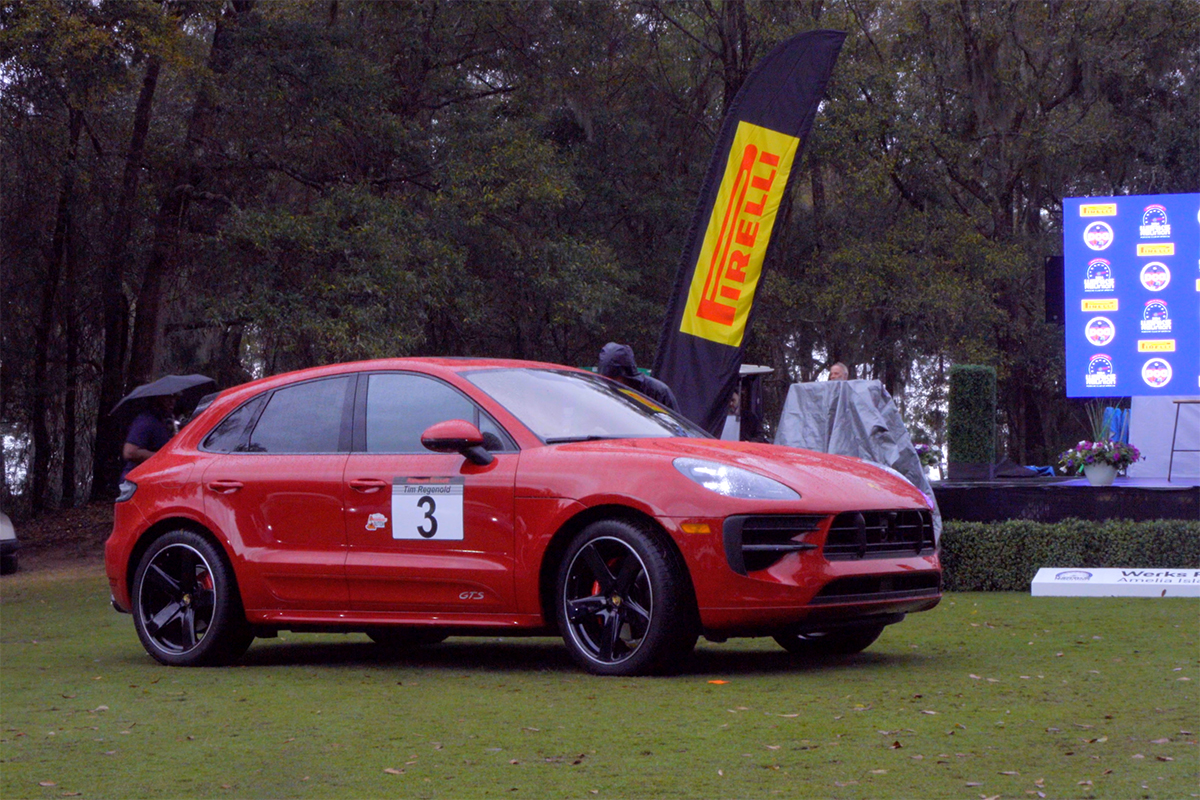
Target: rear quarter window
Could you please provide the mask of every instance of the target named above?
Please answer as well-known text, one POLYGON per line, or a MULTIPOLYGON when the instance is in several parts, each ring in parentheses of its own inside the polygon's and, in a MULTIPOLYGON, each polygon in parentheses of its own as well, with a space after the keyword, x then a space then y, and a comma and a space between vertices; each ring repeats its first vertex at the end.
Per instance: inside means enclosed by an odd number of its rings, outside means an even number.
POLYGON ((252 399, 229 414, 215 426, 202 442, 201 449, 209 452, 226 453, 244 449, 249 431, 266 401, 266 395, 261 395, 252 399))

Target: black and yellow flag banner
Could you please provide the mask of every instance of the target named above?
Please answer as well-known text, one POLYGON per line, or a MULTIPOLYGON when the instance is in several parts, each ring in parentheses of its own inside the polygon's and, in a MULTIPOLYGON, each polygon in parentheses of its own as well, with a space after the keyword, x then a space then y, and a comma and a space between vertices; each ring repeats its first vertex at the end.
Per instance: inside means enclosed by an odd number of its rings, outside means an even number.
POLYGON ((777 214, 792 168, 808 135, 845 35, 836 31, 814 31, 795 36, 778 46, 750 73, 727 112, 692 222, 656 357, 654 374, 672 387, 684 415, 715 433, 724 420, 726 400, 736 386, 746 333, 752 318, 753 305, 777 214))

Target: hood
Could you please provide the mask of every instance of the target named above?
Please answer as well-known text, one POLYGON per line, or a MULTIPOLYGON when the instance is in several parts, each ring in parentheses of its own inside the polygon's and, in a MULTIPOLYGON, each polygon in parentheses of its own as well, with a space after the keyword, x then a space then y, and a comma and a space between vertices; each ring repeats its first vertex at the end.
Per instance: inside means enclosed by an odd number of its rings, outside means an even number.
POLYGON ((817 510, 929 508, 930 503, 923 493, 897 473, 860 459, 768 444, 685 438, 610 440, 574 443, 554 446, 562 452, 602 455, 609 454, 615 457, 672 460, 679 457, 702 459, 737 466, 777 480, 799 492, 804 506, 817 510))
POLYGON ((636 364, 633 351, 630 346, 613 342, 610 342, 604 346, 600 352, 598 360, 598 373, 606 377, 633 377, 639 374, 636 364))

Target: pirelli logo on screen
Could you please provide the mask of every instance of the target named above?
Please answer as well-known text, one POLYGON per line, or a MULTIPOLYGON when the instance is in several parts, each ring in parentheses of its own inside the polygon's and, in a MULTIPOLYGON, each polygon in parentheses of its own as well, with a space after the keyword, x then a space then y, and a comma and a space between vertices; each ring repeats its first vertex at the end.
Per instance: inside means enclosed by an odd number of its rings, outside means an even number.
POLYGON ((680 327, 681 332, 737 348, 741 343, 773 226, 800 139, 742 121, 738 125, 695 269, 680 327))
POLYGON ((1149 244, 1137 244, 1137 256, 1172 256, 1176 253, 1174 243, 1151 243, 1149 244))
POLYGON ((1104 311, 1118 311, 1118 299, 1112 297, 1111 299, 1091 300, 1081 300, 1081 309, 1083 312, 1104 311))
POLYGON ((1080 217, 1086 217, 1117 216, 1117 205, 1114 203, 1103 203, 1101 204, 1081 204, 1080 209, 1080 217))
POLYGON ((1138 340, 1138 352, 1176 352, 1175 339, 1166 339, 1164 340, 1138 340))

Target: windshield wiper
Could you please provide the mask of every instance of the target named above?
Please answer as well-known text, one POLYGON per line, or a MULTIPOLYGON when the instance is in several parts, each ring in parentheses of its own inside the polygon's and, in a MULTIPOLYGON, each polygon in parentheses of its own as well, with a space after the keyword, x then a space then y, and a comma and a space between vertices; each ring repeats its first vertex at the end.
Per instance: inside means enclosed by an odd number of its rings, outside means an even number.
POLYGON ((548 445, 564 443, 570 443, 627 438, 631 438, 626 436, 598 435, 588 435, 584 436, 547 438, 544 442, 548 445))

